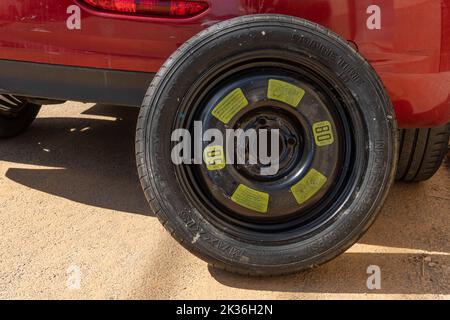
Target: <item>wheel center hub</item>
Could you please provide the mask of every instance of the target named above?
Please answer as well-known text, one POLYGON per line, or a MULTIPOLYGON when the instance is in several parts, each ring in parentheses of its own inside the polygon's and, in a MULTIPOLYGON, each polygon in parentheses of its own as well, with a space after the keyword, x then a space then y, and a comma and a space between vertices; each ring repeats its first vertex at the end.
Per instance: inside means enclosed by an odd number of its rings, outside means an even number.
MULTIPOLYGON (((255 179, 263 181, 272 181, 280 179, 290 173, 294 168, 305 151, 303 129, 299 123, 292 118, 286 111, 272 107, 264 107, 243 116, 236 124, 234 129, 242 129, 244 132, 255 131, 258 137, 258 146, 251 146, 247 139, 245 143, 245 155, 246 163, 235 165, 238 172, 250 179, 255 179), (270 166, 267 162, 267 157, 278 160, 278 171, 272 175, 263 175, 261 170, 270 166), (252 164, 251 158, 256 156, 252 164), (253 154, 256 149, 258 154, 253 154)), ((236 145, 235 153, 239 152, 236 145)))

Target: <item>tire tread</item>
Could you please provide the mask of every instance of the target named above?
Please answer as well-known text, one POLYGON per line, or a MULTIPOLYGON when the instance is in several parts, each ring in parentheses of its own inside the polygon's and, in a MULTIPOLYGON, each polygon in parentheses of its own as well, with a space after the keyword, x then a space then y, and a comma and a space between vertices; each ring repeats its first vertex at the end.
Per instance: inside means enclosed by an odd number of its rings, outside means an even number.
POLYGON ((430 179, 437 171, 441 165, 448 149, 448 144, 450 133, 450 124, 432 128, 408 129, 402 129, 399 134, 402 138, 400 142, 399 160, 396 178, 398 181, 411 182, 418 182, 430 179))

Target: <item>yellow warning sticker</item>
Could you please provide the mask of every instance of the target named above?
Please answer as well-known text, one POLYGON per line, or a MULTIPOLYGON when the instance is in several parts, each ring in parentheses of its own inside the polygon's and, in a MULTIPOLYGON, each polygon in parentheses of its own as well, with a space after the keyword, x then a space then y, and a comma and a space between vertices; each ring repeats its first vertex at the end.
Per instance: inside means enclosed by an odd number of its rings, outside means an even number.
POLYGON ((297 107, 304 96, 306 92, 301 88, 295 85, 280 80, 270 79, 268 87, 268 98, 274 100, 280 101, 292 106, 297 107))
POLYGON ((330 145, 334 143, 334 139, 331 122, 327 121, 321 121, 323 122, 318 122, 313 124, 313 131, 316 144, 316 145, 320 147, 330 145))
POLYGON ((262 213, 267 213, 268 209, 269 197, 268 193, 258 191, 250 188, 242 184, 240 184, 234 193, 231 198, 232 201, 241 206, 254 211, 262 213))
POLYGON ((237 113, 248 105, 248 101, 243 92, 241 88, 237 88, 230 93, 224 98, 218 104, 212 111, 212 115, 223 123, 227 124, 237 113))
POLYGON ((223 146, 218 145, 216 146, 210 146, 204 149, 204 161, 209 171, 221 170, 225 168, 226 164, 226 161, 223 146))
POLYGON ((327 177, 326 177, 315 169, 311 169, 304 178, 291 188, 291 192, 292 192, 298 204, 302 205, 311 198, 324 186, 327 181, 327 177))

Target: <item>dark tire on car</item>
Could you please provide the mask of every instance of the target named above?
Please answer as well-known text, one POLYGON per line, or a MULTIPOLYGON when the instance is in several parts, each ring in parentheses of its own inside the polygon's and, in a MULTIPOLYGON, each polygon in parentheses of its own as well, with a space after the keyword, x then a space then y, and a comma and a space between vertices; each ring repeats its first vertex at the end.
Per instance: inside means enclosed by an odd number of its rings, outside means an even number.
POLYGON ((24 98, 11 95, 0 95, 0 138, 7 138, 14 137, 26 131, 35 119, 41 107, 41 106, 29 102, 24 98))
POLYGON ((398 181, 411 182, 418 182, 430 179, 437 171, 440 167, 444 158, 448 151, 448 146, 450 134, 450 124, 443 126, 430 128, 410 129, 401 129, 399 135, 399 156, 397 173, 396 178, 398 181))
MULTIPOLYGON (((172 236, 194 254, 216 267, 246 275, 280 275, 311 268, 326 262, 344 252, 358 240, 371 225, 384 202, 395 176, 398 150, 397 127, 392 105, 378 76, 369 64, 344 40, 327 29, 305 20, 279 15, 255 15, 236 18, 213 26, 194 37, 182 46, 167 60, 150 85, 138 118, 136 144, 137 165, 142 186, 152 209, 172 236), (170 140, 175 129, 185 129, 191 132, 195 121, 202 121, 203 126, 223 131, 227 128, 257 128, 261 126, 279 129, 283 149, 280 153, 280 167, 277 174, 261 177, 255 167, 231 165, 209 167, 204 164, 174 164, 170 155, 176 143, 170 140), (291 156, 283 159, 284 152, 291 156)), ((202 151, 209 144, 203 141, 202 151)))

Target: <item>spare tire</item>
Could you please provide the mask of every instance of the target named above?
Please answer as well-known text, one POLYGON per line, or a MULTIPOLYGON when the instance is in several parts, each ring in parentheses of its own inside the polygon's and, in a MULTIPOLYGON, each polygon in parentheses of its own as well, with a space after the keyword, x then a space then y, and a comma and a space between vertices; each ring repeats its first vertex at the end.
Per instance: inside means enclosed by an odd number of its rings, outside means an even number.
MULTIPOLYGON (((170 233, 186 248, 214 266, 242 274, 259 275, 274 275, 290 273, 319 265, 341 254, 357 241, 372 223, 384 201, 394 177, 397 151, 397 127, 391 103, 375 71, 345 40, 321 26, 301 19, 277 15, 253 15, 240 17, 212 26, 185 43, 167 60, 150 85, 139 115, 136 138, 137 167, 144 192, 153 210, 170 233), (279 131, 279 171, 262 177, 260 163, 240 165, 224 161, 208 162, 206 151, 201 164, 174 164, 171 155, 177 143, 172 140, 174 130, 181 129, 193 133, 196 121, 202 123, 204 129, 215 129, 223 134, 227 129, 266 129, 279 131)), ((202 155, 209 143, 203 141, 199 150, 202 155)), ((229 150, 217 149, 212 154, 228 154, 229 150)))

